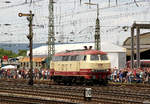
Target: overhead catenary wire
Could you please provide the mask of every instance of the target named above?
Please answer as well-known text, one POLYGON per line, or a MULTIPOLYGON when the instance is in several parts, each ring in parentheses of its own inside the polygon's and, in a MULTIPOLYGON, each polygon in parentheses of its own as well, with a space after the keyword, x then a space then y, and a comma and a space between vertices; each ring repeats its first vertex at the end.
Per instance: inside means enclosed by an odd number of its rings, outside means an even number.
MULTIPOLYGON (((93 8, 87 10, 86 8, 86 10, 74 12, 75 13, 70 12, 66 14, 62 14, 62 16, 60 17, 65 18, 67 16, 76 15, 86 13, 92 12, 98 10, 96 8, 92 9, 93 8)), ((98 9, 103 10, 114 8, 118 8, 123 6, 132 5, 135 3, 133 2, 128 2, 126 3, 115 6, 117 5, 114 6, 106 7, 101 7, 98 9)), ((138 1, 135 2, 145 2, 147 1, 140 0, 138 1)), ((148 7, 150 5, 145 5, 148 7)))
MULTIPOLYGON (((21 6, 29 4, 32 4, 32 2, 26 2, 28 3, 25 2, 21 2, 23 3, 13 4, 8 6, 4 6, 0 7, 0 10, 11 8, 21 6)), ((37 1, 33 1, 36 2, 40 2, 45 0, 35 0, 37 1)))
MULTIPOLYGON (((144 10, 144 12, 142 11, 133 11, 129 12, 128 14, 128 12, 116 14, 107 15, 105 16, 106 15, 103 16, 102 14, 101 18, 105 20, 106 19, 110 19, 113 18, 111 19, 126 17, 126 16, 130 16, 141 15, 142 12, 144 13, 142 14, 146 13, 144 10)), ((62 13, 61 16, 61 22, 59 21, 58 25, 57 23, 55 27, 60 27, 60 26, 64 27, 66 25, 64 24, 69 24, 68 20, 66 19, 68 21, 63 21, 63 17, 64 13, 62 13)), ((107 26, 108 25, 103 25, 100 27, 105 28, 113 28, 117 27, 117 25, 107 26)), ((38 20, 38 16, 36 19, 35 17, 35 25, 42 25, 42 23, 38 21, 38 20)), ((90 13, 88 11, 93 10, 92 12, 97 10, 95 9, 91 9, 93 8, 86 10, 84 10, 88 12, 84 12, 86 13, 90 13)), ((85 22, 81 19, 77 20, 79 19, 75 19, 76 21, 80 21, 80 25, 82 22, 84 25, 85 22)), ((112 8, 116 7, 114 8, 120 8, 122 7, 118 7, 123 4, 118 4, 118 6, 115 6, 116 5, 112 6, 112 8)), ((88 21, 89 23, 89 24, 93 22, 95 18, 91 18, 91 21, 85 20, 87 21, 86 22, 88 21)), ((47 29, 47 24, 43 24, 45 25, 43 29, 47 29)), ((37 10, 34 11, 38 13, 40 12, 37 10)), ((111 9, 111 7, 109 8, 105 8, 107 9, 111 9)), ((129 5, 134 6, 134 5, 129 4, 129 5)), ((39 18, 42 18, 42 16, 40 16, 39 18)), ((137 3, 140 1, 136 1, 137 3)), ((67 9, 72 10, 70 8, 67 9)), ((131 3, 134 4, 134 3, 135 2, 131 3)), ((73 12, 76 13, 76 11, 73 12)), ((75 25, 74 28, 76 28, 75 25)), ((39 0, 34 0, 37 1, 39 0)), ((74 2, 69 2, 72 3, 74 2)), ((77 14, 72 14, 75 15, 77 14)), ((56 15, 59 16, 61 15, 56 15)), ((73 20, 72 23, 74 22, 73 20)), ((140 4, 139 6, 141 6, 140 4)), ((34 7, 36 8, 36 6, 34 7)), ((65 16, 64 18, 66 18, 65 16)), ((74 18, 76 18, 75 16, 74 18)), ((118 26, 120 26, 119 24, 118 26)))

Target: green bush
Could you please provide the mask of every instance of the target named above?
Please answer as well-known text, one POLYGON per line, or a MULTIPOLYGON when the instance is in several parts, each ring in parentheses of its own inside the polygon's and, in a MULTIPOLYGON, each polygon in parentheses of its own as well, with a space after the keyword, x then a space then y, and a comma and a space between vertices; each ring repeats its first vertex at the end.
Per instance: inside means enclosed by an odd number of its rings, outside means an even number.
POLYGON ((1 48, 0 49, 0 58, 2 58, 4 56, 8 56, 8 58, 13 58, 19 56, 26 56, 27 51, 25 50, 19 50, 18 54, 14 53, 10 50, 5 50, 1 48))

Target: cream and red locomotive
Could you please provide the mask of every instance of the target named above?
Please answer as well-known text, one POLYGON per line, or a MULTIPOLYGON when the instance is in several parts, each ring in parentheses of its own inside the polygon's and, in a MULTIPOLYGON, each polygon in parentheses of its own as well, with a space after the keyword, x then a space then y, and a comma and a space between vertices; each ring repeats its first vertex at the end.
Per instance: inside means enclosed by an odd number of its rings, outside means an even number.
POLYGON ((52 61, 50 62, 51 78, 52 80, 53 78, 54 82, 68 84, 70 85, 74 83, 82 84, 86 83, 87 84, 107 84, 107 78, 110 73, 108 69, 110 69, 110 61, 108 58, 106 53, 101 51, 95 50, 87 50, 83 49, 85 50, 74 50, 62 52, 56 53, 53 57, 52 61))

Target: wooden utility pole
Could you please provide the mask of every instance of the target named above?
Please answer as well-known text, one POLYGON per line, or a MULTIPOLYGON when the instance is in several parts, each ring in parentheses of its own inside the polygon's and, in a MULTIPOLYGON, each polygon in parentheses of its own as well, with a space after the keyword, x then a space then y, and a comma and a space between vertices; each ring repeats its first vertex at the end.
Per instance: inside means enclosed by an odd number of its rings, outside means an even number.
POLYGON ((21 13, 17 14, 20 16, 18 17, 27 16, 27 20, 29 21, 29 35, 27 35, 27 37, 29 40, 30 54, 29 53, 30 59, 30 63, 29 76, 29 80, 28 84, 31 85, 33 85, 33 63, 32 58, 33 58, 32 54, 32 50, 33 38, 32 25, 33 18, 34 14, 33 15, 31 10, 30 13, 31 14, 25 14, 21 13))

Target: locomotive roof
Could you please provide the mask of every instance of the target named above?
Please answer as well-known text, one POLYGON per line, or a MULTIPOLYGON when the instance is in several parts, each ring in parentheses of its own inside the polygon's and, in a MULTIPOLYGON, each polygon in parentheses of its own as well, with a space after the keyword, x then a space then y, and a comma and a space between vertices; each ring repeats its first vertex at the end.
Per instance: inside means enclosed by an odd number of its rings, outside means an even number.
MULTIPOLYGON (((33 57, 32 61, 33 59, 33 62, 41 62, 45 60, 47 58, 45 57, 33 57)), ((24 57, 19 60, 21 62, 29 62, 30 61, 30 57, 24 57)))
POLYGON ((60 52, 55 54, 54 56, 63 56, 76 55, 82 55, 95 54, 106 54, 106 52, 99 51, 97 50, 70 50, 72 51, 60 52))

